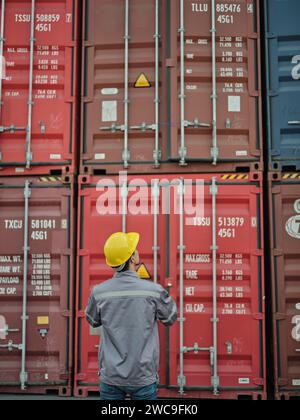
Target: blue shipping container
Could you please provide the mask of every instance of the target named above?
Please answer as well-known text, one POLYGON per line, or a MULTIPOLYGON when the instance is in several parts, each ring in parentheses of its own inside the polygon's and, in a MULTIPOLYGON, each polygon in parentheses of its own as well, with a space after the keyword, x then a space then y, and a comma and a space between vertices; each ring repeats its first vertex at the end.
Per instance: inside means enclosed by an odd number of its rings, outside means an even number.
POLYGON ((264 4, 266 51, 267 98, 268 116, 268 135, 270 164, 272 170, 300 170, 300 0, 265 0, 264 4))

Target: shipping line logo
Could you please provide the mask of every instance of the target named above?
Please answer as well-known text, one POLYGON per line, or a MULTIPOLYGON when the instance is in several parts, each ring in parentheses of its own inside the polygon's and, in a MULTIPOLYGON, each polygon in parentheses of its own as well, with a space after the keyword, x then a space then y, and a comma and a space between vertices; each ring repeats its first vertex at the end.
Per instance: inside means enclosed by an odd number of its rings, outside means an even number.
POLYGON ((300 55, 297 55, 292 58, 292 64, 295 64, 295 67, 293 67, 292 72, 292 78, 295 80, 300 80, 300 55))
POLYGON ((300 199, 297 199, 294 205, 294 209, 297 214, 288 219, 286 223, 286 231, 288 235, 295 239, 300 239, 300 199))
MULTIPOLYGON (((292 337, 295 341, 300 342, 300 315, 295 315, 292 319, 292 324, 296 326, 292 329, 292 337)), ((300 303, 297 303, 296 306, 296 310, 299 311, 300 311, 300 303)))
POLYGON ((183 214, 188 217, 186 220, 186 224, 194 225, 196 220, 204 217, 204 180, 200 179, 184 179, 176 178, 172 179, 164 178, 146 180, 140 177, 132 178, 128 181, 127 172, 121 172, 117 179, 106 178, 99 181, 96 189, 99 194, 96 205, 97 213, 102 216, 105 215, 157 215, 161 214, 166 215, 174 214, 178 215, 183 214))

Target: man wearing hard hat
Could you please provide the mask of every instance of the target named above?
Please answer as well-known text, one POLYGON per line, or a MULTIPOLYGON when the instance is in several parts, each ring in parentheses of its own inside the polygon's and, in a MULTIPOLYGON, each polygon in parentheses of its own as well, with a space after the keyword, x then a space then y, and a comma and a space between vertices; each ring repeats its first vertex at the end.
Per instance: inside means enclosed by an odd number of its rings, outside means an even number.
POLYGON ((177 320, 177 309, 174 301, 163 287, 150 281, 141 280, 136 272, 136 268, 139 264, 139 254, 137 248, 140 237, 138 233, 119 233, 112 234, 105 243, 104 250, 107 265, 113 268, 115 273, 111 279, 95 287, 92 291, 86 310, 86 319, 93 328, 102 327, 101 340, 99 352, 100 375, 101 375, 100 400, 124 400, 128 393, 133 400, 155 400, 157 396, 157 389, 159 358, 159 341, 157 321, 161 321, 166 326, 170 326, 177 320))

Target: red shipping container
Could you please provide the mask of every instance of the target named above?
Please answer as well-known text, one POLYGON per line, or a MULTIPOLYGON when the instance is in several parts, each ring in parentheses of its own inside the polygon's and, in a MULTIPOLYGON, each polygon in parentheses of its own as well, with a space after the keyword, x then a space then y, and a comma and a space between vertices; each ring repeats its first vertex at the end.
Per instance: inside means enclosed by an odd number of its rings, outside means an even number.
POLYGON ((275 390, 277 399, 289 399, 295 397, 300 397, 300 300, 299 273, 300 245, 300 173, 286 173, 284 174, 270 174, 269 189, 270 213, 271 261, 272 285, 273 319, 275 375, 275 390))
POLYGON ((184 172, 209 172, 234 171, 246 166, 256 171, 260 169, 262 144, 261 115, 260 48, 259 1, 243 0, 236 2, 217 1, 214 15, 211 6, 212 2, 196 3, 191 0, 136 0, 128 1, 91 0, 83 2, 83 43, 81 131, 81 173, 115 173, 126 167, 132 173, 152 173, 153 167, 165 173, 184 172))
POLYGON ((0 175, 43 174, 74 173, 75 167, 77 98, 78 94, 78 33, 80 1, 76 0, 66 0, 58 2, 40 1, 16 1, 8 0, 2 3, 1 15, 3 23, 1 27, 0 54, 3 58, 1 64, 3 74, 0 83, 0 175))
POLYGON ((74 203, 73 180, 66 176, 63 183, 60 178, 34 178, 11 177, 0 179, 0 230, 1 234, 0 253, 0 393, 26 393, 45 394, 49 392, 55 392, 65 396, 71 395, 72 391, 73 312, 74 240, 74 203))
POLYGON ((106 266, 103 251, 104 242, 111 233, 120 230, 141 232, 139 250, 142 264, 139 270, 165 287, 177 302, 179 310, 178 322, 171 328, 160 327, 161 352, 159 396, 163 397, 230 398, 248 397, 256 399, 266 398, 264 326, 264 273, 262 202, 262 182, 260 174, 189 175, 179 178, 175 176, 146 176, 117 178, 84 176, 80 178, 78 223, 79 243, 77 269, 77 301, 75 363, 75 396, 87 396, 89 392, 98 390, 98 349, 100 329, 91 329, 83 316, 91 288, 113 276, 112 270, 106 266), (112 214, 105 214, 108 208, 112 214))

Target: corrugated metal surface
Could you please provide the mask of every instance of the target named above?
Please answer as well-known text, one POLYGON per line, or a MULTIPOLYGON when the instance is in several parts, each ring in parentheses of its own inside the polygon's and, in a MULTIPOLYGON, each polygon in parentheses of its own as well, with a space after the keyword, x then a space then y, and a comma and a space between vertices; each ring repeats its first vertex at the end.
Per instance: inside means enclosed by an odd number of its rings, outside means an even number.
POLYGON ((0 347, 0 393, 34 393, 84 396, 99 390, 98 361, 99 330, 91 330, 83 315, 91 287, 108 279, 112 273, 105 263, 102 251, 106 236, 117 230, 137 230, 141 232, 140 260, 152 279, 167 288, 179 306, 179 319, 172 328, 159 327, 161 352, 159 397, 266 399, 266 341, 273 350, 275 363, 268 373, 269 380, 274 370, 276 399, 300 398, 300 361, 299 351, 300 293, 297 280, 300 249, 300 174, 293 171, 300 170, 300 34, 299 30, 300 2, 296 0, 217 0, 214 15, 210 1, 196 3, 191 0, 62 0, 58 2, 7 0, 0 3, 0 67, 3 71, 0 81, 0 347), (271 263, 264 272, 263 202, 262 187, 262 152, 260 10, 264 11, 266 56, 267 158, 271 172, 268 185, 270 226, 271 263), (265 272, 270 283, 270 332, 265 329, 265 272), (126 167, 131 175, 122 178, 112 177, 108 188, 106 174, 115 174, 126 167), (100 209, 110 204, 125 214, 99 214, 100 209), (80 172, 78 197, 75 177, 57 175, 80 172), (75 260, 75 223, 78 227, 78 248, 75 260), (82 81, 79 66, 80 53, 82 57, 82 81), (148 213, 150 208, 160 210, 158 214, 148 213), (78 219, 73 213, 78 200, 78 219), (184 209, 183 217, 178 213, 181 203, 184 209), (204 192, 203 201, 194 194, 204 192), (76 296, 75 320, 73 302, 76 296), (191 207, 199 213, 189 213, 191 207))
POLYGON ((270 0, 265 0, 266 49, 267 72, 268 119, 268 130, 269 154, 271 170, 285 169, 289 171, 300 169, 300 29, 299 25, 300 3, 298 0, 288 0, 284 1, 270 0))
POLYGON ((74 231, 73 188, 72 179, 63 184, 59 178, 13 178, 0 178, 0 229, 1 233, 0 254, 0 392, 9 393, 45 393, 49 391, 56 391, 61 395, 71 395, 72 375, 73 328, 72 324, 74 260, 74 231))
POLYGON ((287 173, 282 175, 270 174, 270 190, 271 250, 272 261, 271 265, 272 275, 272 288, 274 337, 275 375, 276 397, 281 398, 300 397, 300 314, 299 260, 300 256, 300 173, 287 173))
POLYGON ((257 170, 260 166, 262 142, 261 128, 260 53, 259 1, 245 0, 232 3, 220 1, 216 2, 216 13, 212 15, 211 2, 197 3, 190 0, 161 0, 103 1, 85 0, 84 5, 83 54, 81 160, 81 174, 97 170, 115 173, 124 167, 135 173, 154 171, 153 167, 166 173, 179 172, 200 172, 232 171, 244 166, 257 170), (136 88, 142 74, 145 88, 136 88), (192 162, 202 162, 198 166, 192 162))
POLYGON ((0 175, 39 174, 50 174, 53 170, 72 173, 75 169, 76 111, 78 52, 77 46, 79 17, 78 10, 79 4, 78 0, 66 0, 58 2, 40 1, 14 1, 8 0, 2 3, 1 15, 2 19, 0 49, 4 59, 3 65, 4 77, 0 81, 0 99, 1 103, 0 122, 0 175))
POLYGON ((98 391, 98 369, 97 352, 100 330, 91 330, 84 318, 84 310, 91 287, 111 277, 112 272, 106 265, 102 250, 106 238, 115 230, 139 231, 141 235, 140 251, 141 261, 149 271, 152 280, 161 283, 177 301, 179 309, 179 321, 168 330, 161 328, 160 397, 179 397, 184 389, 186 397, 214 397, 220 391, 219 398, 236 398, 245 395, 255 398, 265 398, 264 301, 264 277, 262 201, 261 175, 257 174, 225 174, 221 175, 187 175, 181 180, 173 176, 159 177, 157 182, 150 176, 119 180, 115 178, 82 177, 80 185, 79 235, 77 293, 75 395, 86 396, 89 391, 98 391), (117 214, 101 214, 101 210, 116 196, 117 214), (188 205, 192 205, 199 210, 204 203, 204 213, 194 214, 188 205), (182 204, 184 211, 182 217, 178 213, 182 204), (150 208, 159 210, 157 217, 155 211, 148 213, 150 208), (181 195, 184 180, 185 198, 181 195))

